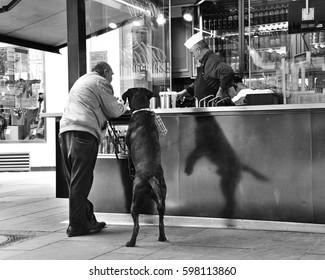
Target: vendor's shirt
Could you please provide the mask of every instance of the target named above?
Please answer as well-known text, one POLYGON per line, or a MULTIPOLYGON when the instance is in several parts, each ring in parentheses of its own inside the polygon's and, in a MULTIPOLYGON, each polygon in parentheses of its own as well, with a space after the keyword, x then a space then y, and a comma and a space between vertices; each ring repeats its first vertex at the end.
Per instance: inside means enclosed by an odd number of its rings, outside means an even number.
MULTIPOLYGON (((217 93, 219 86, 223 89, 227 89, 233 86, 233 79, 234 73, 232 68, 228 64, 221 60, 220 56, 216 54, 211 50, 208 50, 204 57, 200 61, 204 73, 204 79, 208 85, 213 94, 217 93)), ((212 93, 204 89, 194 86, 198 82, 197 79, 203 78, 203 76, 197 76, 197 77, 195 82, 189 86, 186 90, 192 95, 202 97, 212 93)))

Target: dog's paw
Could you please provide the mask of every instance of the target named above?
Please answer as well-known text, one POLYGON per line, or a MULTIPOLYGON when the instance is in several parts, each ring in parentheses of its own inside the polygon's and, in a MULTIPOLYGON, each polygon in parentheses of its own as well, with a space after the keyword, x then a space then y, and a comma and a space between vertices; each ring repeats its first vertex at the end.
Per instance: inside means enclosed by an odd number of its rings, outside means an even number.
POLYGON ((158 241, 162 242, 166 242, 167 240, 166 236, 159 236, 158 241))
POLYGON ((125 246, 128 247, 134 247, 135 246, 135 242, 128 241, 125 246))

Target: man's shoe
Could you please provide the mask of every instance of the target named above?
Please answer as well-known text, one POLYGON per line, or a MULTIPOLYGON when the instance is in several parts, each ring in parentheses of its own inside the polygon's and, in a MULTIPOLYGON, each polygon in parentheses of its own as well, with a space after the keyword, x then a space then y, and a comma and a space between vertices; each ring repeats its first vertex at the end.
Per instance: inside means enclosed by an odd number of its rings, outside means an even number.
POLYGON ((87 230, 74 230, 70 225, 67 229, 66 232, 68 236, 68 237, 72 237, 81 236, 92 234, 100 232, 106 225, 106 223, 104 222, 96 222, 96 224, 89 229, 87 230))
POLYGON ((103 229, 106 225, 106 223, 104 222, 96 222, 96 224, 90 228, 90 234, 97 233, 103 229))
POLYGON ((81 236, 89 234, 91 232, 88 230, 76 230, 74 229, 70 226, 69 226, 66 231, 67 236, 70 237, 81 236))
POLYGON ((104 228, 106 225, 106 223, 104 222, 96 222, 99 224, 104 228))

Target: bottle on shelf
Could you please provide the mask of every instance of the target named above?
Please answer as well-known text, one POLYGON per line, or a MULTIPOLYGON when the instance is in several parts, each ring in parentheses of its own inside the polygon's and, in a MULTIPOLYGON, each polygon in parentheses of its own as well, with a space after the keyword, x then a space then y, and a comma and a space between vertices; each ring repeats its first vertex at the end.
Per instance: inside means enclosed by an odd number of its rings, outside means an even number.
POLYGON ((207 30, 211 30, 212 24, 211 16, 210 18, 209 16, 208 21, 207 30))
POLYGON ((222 22, 222 29, 227 29, 228 27, 228 12, 226 11, 224 11, 222 19, 223 19, 222 22))
POLYGON ((203 20, 203 28, 204 30, 208 30, 208 21, 207 17, 204 17, 203 20))
POLYGON ((251 25, 255 25, 259 24, 259 11, 256 7, 253 12, 253 16, 251 25))
MULTIPOLYGON (((244 15, 244 26, 248 26, 249 14, 248 10, 249 9, 245 8, 244 15)), ((238 10, 237 12, 237 25, 238 23, 238 10)))
POLYGON ((265 48, 265 32, 260 32, 259 41, 259 48, 265 48))
POLYGON ((217 30, 221 30, 223 25, 223 13, 221 12, 220 11, 217 15, 217 30))
POLYGON ((275 45, 276 47, 280 47, 281 45, 280 30, 278 27, 277 30, 275 32, 275 37, 276 35, 275 39, 276 37, 275 41, 275 45))
POLYGON ((270 47, 272 48, 276 46, 276 42, 275 29, 272 28, 270 32, 270 47))
POLYGON ((286 20, 286 4, 282 4, 280 7, 279 16, 281 22, 287 21, 286 20))
POLYGON ((269 11, 268 7, 266 7, 264 8, 263 17, 263 21, 262 19, 263 24, 265 24, 269 23, 269 11))
POLYGON ((218 30, 218 27, 217 16, 216 14, 213 18, 212 29, 213 30, 218 30))
POLYGON ((263 24, 264 22, 263 23, 264 19, 263 21, 264 11, 262 7, 260 7, 259 10, 258 15, 258 19, 257 24, 263 24))
POLYGON ((251 42, 254 49, 256 49, 260 48, 259 41, 259 35, 256 34, 256 35, 251 38, 251 42))
POLYGON ((274 12, 275 14, 274 7, 275 6, 271 6, 269 9, 268 22, 271 23, 275 22, 275 17, 274 12))
MULTIPOLYGON (((233 11, 233 18, 232 25, 233 29, 237 29, 239 25, 238 20, 238 11, 239 10, 235 9, 233 11)), ((247 14, 245 11, 244 18, 247 14)), ((244 20, 245 21, 246 21, 245 17, 244 20)))
POLYGON ((324 44, 325 42, 325 32, 323 31, 324 32, 320 32, 319 38, 319 42, 324 44))
POLYGON ((275 6, 274 15, 274 22, 280 22, 280 6, 278 5, 275 6))
POLYGON ((286 40, 287 40, 286 34, 287 32, 283 27, 282 30, 280 32, 280 46, 286 46, 287 42, 286 40))
POLYGON ((284 21, 288 21, 288 4, 286 4, 285 7, 285 14, 284 21))
POLYGON ((270 37, 271 33, 270 30, 266 30, 264 34, 265 34, 264 41, 264 48, 270 48, 270 39, 271 35, 270 37))
POLYGON ((231 10, 229 10, 228 13, 227 25, 227 29, 232 29, 233 27, 233 11, 231 10))

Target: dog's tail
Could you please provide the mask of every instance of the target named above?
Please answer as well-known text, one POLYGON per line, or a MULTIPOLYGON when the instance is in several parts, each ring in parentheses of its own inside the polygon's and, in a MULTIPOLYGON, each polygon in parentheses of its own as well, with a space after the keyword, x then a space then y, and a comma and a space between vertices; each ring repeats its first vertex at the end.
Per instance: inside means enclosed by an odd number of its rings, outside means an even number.
POLYGON ((261 181, 268 181, 269 179, 265 176, 256 170, 246 165, 243 165, 242 168, 242 170, 250 173, 251 174, 257 179, 261 181))

